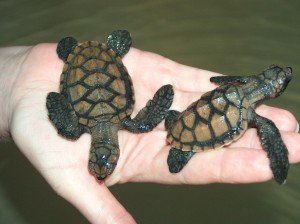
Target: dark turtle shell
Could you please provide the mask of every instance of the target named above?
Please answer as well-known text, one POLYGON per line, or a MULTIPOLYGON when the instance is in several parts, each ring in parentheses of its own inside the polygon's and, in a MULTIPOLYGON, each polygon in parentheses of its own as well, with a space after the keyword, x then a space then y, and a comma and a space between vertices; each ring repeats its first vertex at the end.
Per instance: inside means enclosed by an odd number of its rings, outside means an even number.
POLYGON ((95 126, 99 121, 109 121, 113 123, 118 123, 133 112, 134 97, 132 83, 131 79, 119 56, 111 49, 106 44, 95 41, 88 41, 76 46, 72 52, 69 55, 65 64, 61 78, 60 87, 61 92, 68 100, 74 109, 76 114, 79 118, 79 123, 91 127, 95 126))
POLYGON ((248 118, 247 111, 250 105, 246 98, 244 98, 244 94, 239 85, 232 84, 221 86, 212 91, 205 93, 200 99, 189 106, 175 121, 172 126, 168 131, 167 140, 173 148, 185 151, 199 152, 205 150, 217 148, 230 143, 238 138, 246 131, 248 125, 247 116, 248 118))

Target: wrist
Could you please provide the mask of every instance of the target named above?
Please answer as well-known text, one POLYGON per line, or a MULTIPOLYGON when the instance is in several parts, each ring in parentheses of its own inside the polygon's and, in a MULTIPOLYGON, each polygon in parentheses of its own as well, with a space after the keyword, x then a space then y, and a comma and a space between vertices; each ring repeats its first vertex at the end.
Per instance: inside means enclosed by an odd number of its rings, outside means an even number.
POLYGON ((14 85, 22 69, 23 63, 29 51, 30 47, 7 47, 3 48, 0 48, 0 106, 1 104, 0 111, 0 136, 4 137, 9 136, 9 123, 11 118, 12 110, 11 106, 13 103, 14 85))
POLYGON ((21 111, 29 106, 39 109, 38 105, 45 104, 45 94, 51 91, 58 91, 59 85, 59 79, 63 66, 63 62, 57 57, 56 50, 56 44, 39 44, 33 47, 9 47, 0 49, 0 131, 0 136, 8 136, 17 123, 16 122, 17 115, 26 116, 23 111, 20 115, 21 111))

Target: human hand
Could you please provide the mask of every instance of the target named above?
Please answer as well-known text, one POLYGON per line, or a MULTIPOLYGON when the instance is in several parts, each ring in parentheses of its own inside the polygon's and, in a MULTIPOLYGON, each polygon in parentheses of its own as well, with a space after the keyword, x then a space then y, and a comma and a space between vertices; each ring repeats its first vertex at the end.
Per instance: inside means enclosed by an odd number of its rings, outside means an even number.
MULTIPOLYGON (((56 56, 56 44, 42 44, 19 52, 22 56, 16 64, 16 78, 13 83, 11 97, 7 100, 8 108, 8 129, 19 148, 39 171, 56 192, 77 207, 91 223, 135 223, 130 215, 106 188, 115 184, 129 182, 150 182, 174 184, 204 184, 216 182, 237 183, 246 183, 264 181, 271 179, 272 175, 266 154, 262 149, 255 129, 250 129, 237 141, 228 146, 218 150, 196 154, 180 173, 176 174, 169 173, 166 160, 170 146, 166 145, 166 132, 162 122, 152 132, 141 134, 135 134, 123 130, 119 131, 119 142, 121 154, 116 169, 103 183, 99 183, 89 172, 87 168, 90 144, 90 135, 84 134, 76 141, 72 141, 62 138, 48 119, 45 105, 48 92, 54 91, 58 92, 59 80, 63 65, 62 61, 56 56)), ((192 102, 196 100, 204 93, 216 87, 213 83, 209 83, 209 78, 218 74, 178 64, 158 55, 131 48, 123 60, 133 80, 136 101, 133 116, 137 113, 162 85, 169 84, 173 85, 175 93, 172 109, 182 111, 192 102)), ((261 115, 272 119, 280 130, 284 141, 289 151, 289 159, 291 163, 300 162, 299 134, 295 133, 297 123, 293 115, 287 111, 266 106, 259 106, 256 111, 261 115)))

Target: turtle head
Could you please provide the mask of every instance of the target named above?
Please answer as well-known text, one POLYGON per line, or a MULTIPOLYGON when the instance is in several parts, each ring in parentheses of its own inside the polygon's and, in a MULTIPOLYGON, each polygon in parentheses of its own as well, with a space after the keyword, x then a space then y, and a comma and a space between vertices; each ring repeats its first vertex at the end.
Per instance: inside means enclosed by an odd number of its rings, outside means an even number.
POLYGON ((101 150, 107 151, 104 148, 108 146, 102 145, 101 148, 103 149, 100 149, 92 150, 90 154, 89 165, 89 169, 91 173, 95 175, 98 180, 102 181, 113 172, 116 166, 118 158, 118 156, 114 155, 113 154, 112 156, 110 152, 104 154, 101 150))
POLYGON ((117 164, 119 156, 118 137, 118 128, 119 130, 118 124, 107 122, 100 122, 95 126, 90 129, 92 137, 91 148, 89 158, 89 169, 91 173, 95 175, 97 179, 101 181, 104 180, 107 176, 111 175, 115 168, 117 164))
POLYGON ((266 85, 265 91, 264 92, 268 98, 274 98, 280 96, 285 90, 288 85, 288 84, 292 78, 292 68, 290 67, 285 67, 277 65, 272 65, 263 71, 263 72, 260 77, 264 80, 263 81, 266 85))

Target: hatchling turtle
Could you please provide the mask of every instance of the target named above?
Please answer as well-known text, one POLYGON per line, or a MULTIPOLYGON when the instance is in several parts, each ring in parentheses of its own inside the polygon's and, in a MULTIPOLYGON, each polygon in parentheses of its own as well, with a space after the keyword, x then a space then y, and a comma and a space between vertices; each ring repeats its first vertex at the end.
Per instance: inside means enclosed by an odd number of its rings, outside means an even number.
POLYGON ((46 104, 48 111, 48 115, 60 135, 68 139, 75 140, 79 138, 84 132, 91 133, 92 138, 88 169, 100 180, 102 180, 112 173, 117 164, 119 156, 118 135, 117 133, 119 129, 125 129, 131 132, 140 133, 149 132, 164 119, 173 100, 173 90, 171 85, 162 86, 155 94, 152 100, 149 100, 145 107, 132 119, 130 117, 133 111, 133 107, 135 102, 132 82, 127 70, 124 66, 121 59, 129 50, 132 42, 129 32, 125 30, 118 30, 111 33, 107 39, 107 43, 100 43, 96 41, 89 41, 78 44, 74 38, 70 37, 63 38, 58 44, 57 49, 57 54, 65 63, 60 81, 60 93, 55 92, 51 92, 47 95, 46 104))
POLYGON ((202 95, 200 99, 193 103, 184 111, 180 113, 171 109, 165 120, 165 126, 168 131, 167 140, 171 146, 168 157, 167 162, 171 173, 179 173, 195 153, 211 149, 216 149, 229 144, 243 135, 248 127, 256 127, 263 147, 270 161, 270 166, 276 181, 281 184, 285 182, 289 168, 288 155, 288 151, 282 140, 278 129, 272 121, 257 114, 254 109, 260 103, 264 100, 277 97, 283 93, 292 77, 292 69, 289 67, 283 67, 276 65, 271 65, 258 75, 250 76, 222 76, 212 77, 210 81, 221 85, 215 89, 202 95))

